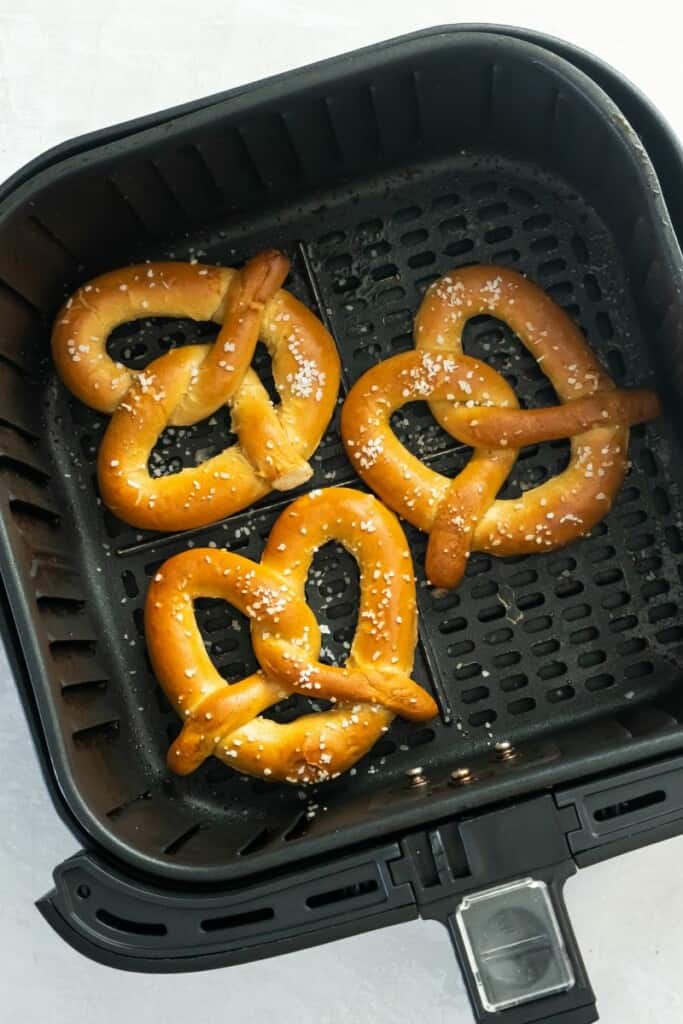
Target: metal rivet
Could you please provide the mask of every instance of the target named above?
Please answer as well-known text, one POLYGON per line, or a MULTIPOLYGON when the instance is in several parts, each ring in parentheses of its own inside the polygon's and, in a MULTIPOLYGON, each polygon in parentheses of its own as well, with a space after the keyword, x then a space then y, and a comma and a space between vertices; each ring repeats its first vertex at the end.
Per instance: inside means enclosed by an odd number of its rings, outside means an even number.
POLYGON ((416 766, 407 770, 405 774, 408 780, 408 784, 409 788, 417 788, 426 785, 428 781, 421 766, 416 766))
POLYGON ((463 785, 471 783, 475 778, 470 769, 466 767, 460 767, 451 772, 450 779, 452 785, 463 785))
POLYGON ((502 761, 508 761, 517 757, 518 753, 510 741, 506 740, 496 743, 495 748, 495 752, 497 760, 502 761))

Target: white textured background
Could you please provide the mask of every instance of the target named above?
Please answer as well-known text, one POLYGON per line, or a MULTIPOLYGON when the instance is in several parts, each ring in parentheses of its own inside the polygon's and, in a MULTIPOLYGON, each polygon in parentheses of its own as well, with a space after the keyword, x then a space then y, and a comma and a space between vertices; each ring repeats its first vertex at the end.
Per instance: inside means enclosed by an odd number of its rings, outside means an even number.
MULTIPOLYGON (((511 22, 562 36, 598 54, 639 84, 683 136, 680 40, 673 5, 653 0, 646 4, 493 2, 353 0, 331 3, 326 0, 217 0, 153 2, 148 0, 0 0, 0 180, 49 146, 82 133, 422 27, 459 21, 511 22)), ((337 1024, 427 1021, 431 1024, 466 1024, 472 1018, 446 935, 437 924, 411 923, 266 962, 206 974, 159 977, 120 974, 82 959, 56 937, 35 911, 31 902, 49 887, 51 867, 74 851, 76 844, 58 820, 47 797, 6 663, 0 650, 0 750, 3 768, 0 790, 0 1023, 45 1024, 184 1021, 225 1020, 231 1024, 269 1018, 284 1024, 337 1024)), ((683 948, 683 837, 586 870, 568 884, 567 898, 605 1024, 678 1024, 683 1018, 680 971, 683 948)))

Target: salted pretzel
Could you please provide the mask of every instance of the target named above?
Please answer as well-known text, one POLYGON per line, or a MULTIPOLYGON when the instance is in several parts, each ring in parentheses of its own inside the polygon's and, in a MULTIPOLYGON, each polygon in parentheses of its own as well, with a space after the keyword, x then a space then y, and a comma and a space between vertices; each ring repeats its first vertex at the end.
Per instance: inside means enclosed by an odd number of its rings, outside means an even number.
POLYGON ((267 779, 300 783, 319 782, 340 775, 368 751, 397 714, 416 721, 431 718, 437 710, 434 700, 410 677, 417 634, 416 596, 412 562, 406 540, 396 517, 372 496, 345 487, 313 491, 292 503, 275 522, 259 564, 223 549, 192 549, 170 558, 159 570, 149 588, 145 608, 145 626, 148 649, 157 679, 186 724, 168 752, 168 767, 180 774, 192 773, 211 753, 240 771, 267 779), (353 555, 360 567, 360 596, 357 628, 346 664, 341 667, 320 663, 321 633, 316 619, 305 598, 305 584, 314 553, 330 540, 338 540, 353 555), (224 598, 250 618, 253 647, 261 670, 230 686, 212 664, 197 626, 193 603, 199 597, 224 598), (331 709, 306 714, 284 725, 262 717, 260 713, 294 692, 332 702, 331 709))
POLYGON ((390 358, 367 371, 350 391, 342 411, 342 437, 355 470, 390 507, 429 535, 426 562, 427 578, 438 587, 454 587, 461 580, 471 550, 506 556, 556 549, 586 534, 607 513, 627 471, 628 426, 657 417, 661 403, 652 391, 618 389, 589 349, 577 325, 539 288, 516 272, 495 266, 471 266, 444 276, 429 288, 416 316, 415 350, 390 358), (489 313, 508 324, 542 367, 563 404, 545 409, 521 410, 513 390, 493 368, 462 353, 462 330, 470 317, 489 313), (391 415, 409 401, 426 400, 439 424, 452 436, 475 450, 467 466, 452 480, 421 463, 398 441, 390 426, 391 415), (496 497, 523 446, 566 437, 572 439, 569 466, 555 477, 513 499, 501 500, 496 497))
POLYGON ((112 414, 98 454, 98 481, 103 500, 118 516, 134 526, 166 531, 201 526, 232 514, 266 495, 271 489, 288 490, 305 482, 313 474, 307 460, 317 447, 331 417, 338 392, 340 369, 335 343, 315 315, 281 287, 290 266, 285 256, 274 250, 259 253, 240 270, 189 263, 150 263, 111 271, 79 288, 58 313, 52 336, 53 357, 63 381, 80 400, 100 412, 112 414), (189 345, 166 353, 138 372, 111 359, 105 347, 112 330, 123 322, 156 316, 183 317, 222 324, 213 344, 189 345), (169 425, 193 425, 227 403, 239 442, 197 466, 154 479, 148 471, 148 459, 160 433, 169 425), (260 337, 272 356, 273 377, 282 402, 275 408, 250 364, 260 337))

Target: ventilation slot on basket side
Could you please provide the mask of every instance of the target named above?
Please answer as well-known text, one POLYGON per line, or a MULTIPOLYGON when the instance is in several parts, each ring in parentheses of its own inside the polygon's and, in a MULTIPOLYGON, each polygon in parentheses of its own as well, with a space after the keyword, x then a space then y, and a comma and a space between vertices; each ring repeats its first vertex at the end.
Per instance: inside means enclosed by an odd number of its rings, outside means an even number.
POLYGON ((18 362, 5 352, 0 351, 0 367, 4 365, 5 366, 12 370, 21 377, 28 377, 29 371, 18 362))
POLYGON ((264 922, 273 919, 275 915, 274 910, 269 907, 264 907, 235 914, 204 919, 200 923, 200 928, 205 932, 217 932, 264 922))
POLYGON ((15 300, 19 306, 25 308, 23 309, 36 317, 42 313, 38 306, 33 303, 29 298, 10 284, 7 280, 0 278, 0 292, 5 292, 9 298, 15 300))
POLYGON ((99 723, 79 730, 73 733, 72 737, 75 744, 80 747, 87 747, 104 744, 108 744, 119 737, 120 731, 120 722, 117 720, 110 720, 110 721, 99 723))
POLYGON ((151 799, 151 792, 148 790, 145 791, 106 812, 106 816, 111 819, 116 819, 129 808, 134 806, 140 802, 151 799))
POLYGON ((10 500, 10 508, 20 527, 26 527, 37 521, 44 524, 55 530, 59 527, 60 521, 60 516, 56 513, 32 502, 16 499, 10 500))
POLYGON ((70 661, 74 659, 87 658, 95 657, 96 647, 94 641, 86 640, 66 639, 64 640, 56 640, 50 643, 50 651, 55 661, 59 662, 70 661))
POLYGON ((356 883, 333 890, 312 895, 306 899, 306 904, 309 908, 313 909, 354 899, 369 894, 378 890, 379 886, 376 879, 367 879, 367 880, 356 883))
POLYGON ((103 908, 97 910, 95 915, 97 919, 108 927, 120 932, 128 934, 164 937, 167 933, 167 927, 162 923, 137 921, 121 917, 103 908))
POLYGON ((31 430, 24 424, 18 424, 11 421, 0 413, 0 426, 4 431, 9 431, 23 442, 29 444, 35 444, 37 440, 37 434, 31 430))
POLYGON ((283 837, 286 842, 293 841, 299 839, 305 834, 308 829, 310 824, 310 820, 306 812, 302 812, 297 818, 293 824, 285 833, 283 837))
POLYGON ((42 236, 43 240, 59 252, 61 257, 66 256, 69 262, 76 265, 80 261, 69 249, 63 240, 61 240, 37 215, 27 217, 27 225, 31 225, 32 229, 42 236))
POLYGON ((104 693, 108 685, 108 679, 92 679, 69 683, 62 683, 62 695, 67 700, 85 698, 93 698, 104 693))
MULTIPOLYGON (((12 473, 32 483, 44 488, 48 485, 50 479, 49 474, 37 466, 5 452, 0 452, 0 470, 8 470, 12 473)), ((24 438, 15 437, 13 447, 18 448, 23 442, 25 445, 24 438)), ((2 358, 0 354, 0 362, 2 358)))
POLYGON ((666 793, 662 790, 657 790, 630 799, 626 801, 596 809, 593 814, 594 819, 599 822, 610 820, 617 817, 625 816, 639 810, 662 803, 666 800, 666 793))
POLYGON ((80 599, 55 596, 39 596, 37 599, 37 606, 41 612, 57 617, 64 617, 78 615, 84 610, 86 602, 80 599))
POLYGON ((173 856, 191 841, 191 839, 201 831, 202 825, 197 823, 185 831, 165 847, 163 851, 167 856, 173 856))
POLYGON ((266 826, 260 830, 242 847, 237 851, 238 855, 242 857, 247 856, 263 848, 270 842, 274 835, 274 831, 266 826))

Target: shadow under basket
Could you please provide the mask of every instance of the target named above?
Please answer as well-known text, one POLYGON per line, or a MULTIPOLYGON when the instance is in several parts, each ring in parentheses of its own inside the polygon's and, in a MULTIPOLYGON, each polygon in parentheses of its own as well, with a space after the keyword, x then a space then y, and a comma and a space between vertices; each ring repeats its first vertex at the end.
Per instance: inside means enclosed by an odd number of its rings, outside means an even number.
MULTIPOLYGON (((683 613, 680 428, 683 397, 681 256, 655 172, 632 125, 591 78, 549 50, 500 32, 433 30, 290 74, 69 145, 20 174, 5 188, 0 211, 0 545, 10 640, 25 668, 24 692, 40 751, 63 812, 89 845, 129 871, 188 885, 235 881, 354 850, 499 801, 516 801, 617 768, 632 767, 683 749, 683 613), (103 270, 134 261, 166 258, 236 265, 265 246, 280 246, 292 259, 289 288, 325 320, 342 353, 344 393, 370 365, 412 347, 412 320, 427 286, 444 272, 473 263, 495 263, 524 272, 570 313, 618 384, 654 387, 668 410, 659 421, 631 430, 630 471, 613 509, 589 537, 553 554, 503 559, 474 554, 459 589, 441 594, 424 583, 424 536, 407 527, 418 578, 420 629, 414 676, 435 696, 441 714, 429 724, 398 721, 352 772, 311 790, 256 781, 211 760, 188 779, 170 776, 163 759, 181 725, 153 678, 145 648, 142 611, 148 580, 166 558, 193 545, 225 547, 258 560, 274 519, 294 495, 273 494, 257 507, 207 528, 171 535, 135 531, 101 507, 94 458, 108 419, 79 404, 57 380, 49 355, 49 326, 60 303, 75 286, 103 270), (449 784, 452 770, 467 766, 475 781, 460 787, 449 784), (410 786, 405 773, 420 765, 427 784, 410 786), (494 748, 506 740, 519 756, 506 760, 494 748)), ((325 631, 325 658, 343 661, 355 628, 358 571, 349 556, 332 544, 319 552, 308 582, 308 598, 325 631)), ((465 349, 500 370, 527 407, 551 404, 557 399, 537 364, 503 322, 478 316, 466 328, 465 349)), ((196 612, 213 660, 229 682, 244 677, 254 666, 246 621, 224 602, 200 601, 196 612)), ((110 340, 110 352, 136 369, 175 345, 213 337, 215 325, 156 319, 123 325, 110 340)), ((160 474, 211 456, 231 442, 229 416, 223 410, 202 424, 162 434, 149 465, 160 474)), ((395 430, 426 463, 452 476, 470 455, 439 429, 423 403, 395 417, 395 430)), ((523 449, 504 492, 507 498, 543 481, 564 467, 569 445, 560 442, 523 449)), ((337 413, 315 457, 312 486, 359 485, 340 443, 337 413)), ((282 721, 299 714, 308 702, 294 697, 268 713, 282 721)), ((260 347, 255 361, 266 380, 269 362, 260 347)))

